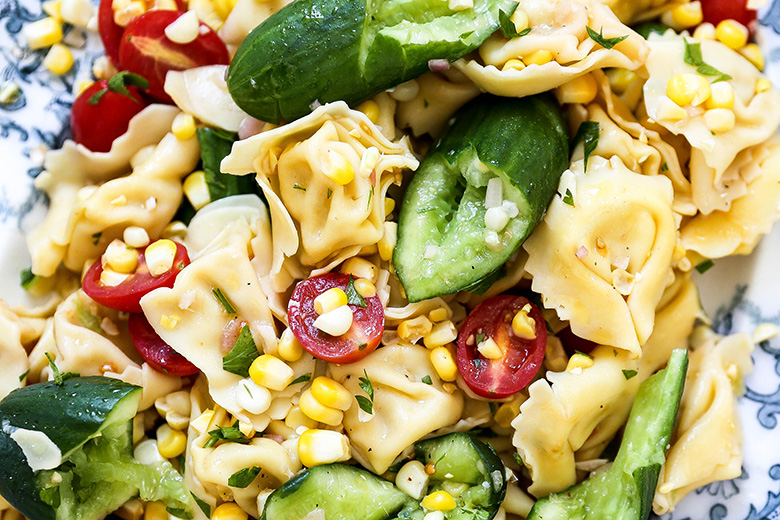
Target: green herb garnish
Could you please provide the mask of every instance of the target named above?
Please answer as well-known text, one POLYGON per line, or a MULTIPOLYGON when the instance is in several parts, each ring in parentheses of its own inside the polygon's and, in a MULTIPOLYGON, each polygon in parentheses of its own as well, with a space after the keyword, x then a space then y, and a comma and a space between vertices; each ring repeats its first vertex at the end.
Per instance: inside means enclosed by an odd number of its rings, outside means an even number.
POLYGON ((228 354, 223 357, 223 370, 244 377, 249 377, 249 368, 254 360, 260 356, 248 325, 244 325, 234 345, 228 354))
POLYGON ((607 49, 611 49, 618 44, 628 38, 628 35, 621 36, 612 38, 605 38, 603 35, 603 26, 598 34, 592 29, 590 27, 586 27, 587 32, 589 37, 598 44, 607 49))
POLYGON ((364 377, 359 377, 359 386, 369 397, 361 396, 355 396, 361 410, 369 414, 373 414, 374 389, 365 369, 364 370, 364 377))

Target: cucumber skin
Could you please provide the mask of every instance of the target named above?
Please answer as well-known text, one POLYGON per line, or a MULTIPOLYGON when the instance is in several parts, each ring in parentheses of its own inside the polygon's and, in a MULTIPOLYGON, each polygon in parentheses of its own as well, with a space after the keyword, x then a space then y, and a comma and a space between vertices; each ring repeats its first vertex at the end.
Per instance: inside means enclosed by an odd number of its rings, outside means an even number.
POLYGON ((687 351, 674 350, 666 368, 652 376, 641 385, 625 429, 624 438, 614 463, 609 470, 573 486, 567 490, 538 500, 526 520, 577 520, 609 518, 619 518, 623 520, 646 520, 649 516, 658 478, 675 422, 684 386, 688 362, 687 351))
POLYGON ((568 166, 569 144, 565 123, 560 108, 551 96, 543 95, 521 98, 502 98, 483 94, 456 113, 455 122, 427 154, 404 194, 398 222, 398 239, 393 258, 394 265, 410 303, 467 289, 492 274, 506 262, 541 220, 557 189, 560 177, 568 166), (457 248, 453 254, 440 256, 448 260, 435 262, 423 259, 428 244, 444 249, 445 244, 434 242, 430 228, 437 228, 441 236, 444 224, 433 225, 431 219, 442 219, 442 213, 452 213, 454 201, 448 200, 465 180, 442 172, 455 170, 458 159, 473 151, 483 163, 503 173, 526 202, 525 208, 520 207, 521 214, 511 221, 508 227, 516 226, 518 232, 505 248, 493 252, 484 243, 484 206, 481 201, 461 199, 472 204, 468 233, 472 240, 462 233, 455 237, 450 247, 457 248), (434 205, 436 210, 421 214, 421 208, 434 205))
MULTIPOLYGON (((106 419, 117 404, 126 398, 140 397, 141 388, 119 380, 102 377, 76 378, 65 379, 61 386, 52 381, 16 389, 0 402, 0 424, 44 432, 60 449, 64 460, 70 452, 87 442, 91 436, 100 430, 106 419), (62 422, 63 418, 73 418, 71 422, 62 422), (90 395, 85 395, 84 389, 88 386, 90 395)), ((0 494, 14 507, 28 518, 39 520, 55 520, 55 510, 41 499, 34 472, 30 468, 21 449, 3 427, 0 431, 0 468, 4 469, 0 483, 0 494)))
POLYGON ((379 32, 363 58, 361 48, 368 17, 366 0, 297 0, 283 8, 252 30, 239 47, 228 69, 227 84, 230 93, 237 105, 251 116, 269 122, 292 121, 309 113, 313 102, 325 103, 341 100, 353 105, 389 88, 428 72, 428 60, 435 59, 455 60, 477 48, 498 28, 498 10, 512 12, 517 4, 509 0, 485 0, 487 11, 476 16, 472 27, 474 34, 463 36, 443 35, 442 40, 420 44, 402 43, 385 33, 379 32))

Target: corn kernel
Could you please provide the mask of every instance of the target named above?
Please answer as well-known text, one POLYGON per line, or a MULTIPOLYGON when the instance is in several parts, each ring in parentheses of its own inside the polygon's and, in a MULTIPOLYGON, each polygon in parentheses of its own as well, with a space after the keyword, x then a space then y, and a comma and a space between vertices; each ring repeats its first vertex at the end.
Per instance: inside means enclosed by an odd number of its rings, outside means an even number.
POLYGON ((428 317, 432 322, 437 323, 446 320, 450 318, 450 314, 447 308, 443 307, 438 308, 434 309, 429 312, 428 317))
POLYGON ((494 420, 499 427, 506 428, 511 427, 511 423, 517 416, 520 412, 520 407, 524 400, 522 399, 513 399, 513 400, 502 404, 499 406, 494 416, 494 420))
POLYGON ((195 11, 190 10, 165 27, 164 33, 168 40, 174 43, 181 44, 188 44, 195 40, 199 34, 199 22, 195 11))
MULTIPOLYGON (((486 209, 484 220, 486 229, 498 232, 503 230, 509 222, 510 218, 509 213, 501 206, 497 206, 486 209)), ((594 95, 595 97, 595 90, 594 95)))
POLYGON ((546 49, 540 49, 523 58, 523 60, 526 65, 543 65, 552 61, 553 61, 553 56, 552 52, 546 49))
POLYGON ((739 50, 740 54, 741 54, 756 67, 759 71, 763 71, 765 64, 765 59, 763 54, 760 48, 757 44, 753 43, 749 43, 739 50))
POLYGON ((345 411, 351 407, 353 400, 353 396, 344 386, 330 378, 321 376, 314 379, 311 386, 311 393, 317 401, 323 405, 345 411))
POLYGON ((26 40, 29 48, 33 50, 48 47, 61 41, 63 35, 61 25, 59 21, 52 17, 47 17, 23 26, 22 33, 26 40))
POLYGON ((707 80, 698 74, 690 73, 674 75, 668 82, 666 88, 666 95, 676 104, 681 107, 690 104, 696 105, 700 104, 710 97, 711 89, 707 80))
POLYGON ((250 378, 240 381, 236 390, 236 403, 248 412, 257 415, 261 414, 267 411, 271 405, 272 400, 272 396, 270 392, 266 387, 258 385, 250 378))
POLYGON ((331 311, 337 308, 348 304, 348 300, 345 291, 338 287, 333 287, 318 295, 314 300, 314 309, 317 314, 321 315, 331 311))
POLYGON ((397 223, 393 222, 384 222, 384 233, 377 245, 380 258, 385 261, 389 261, 392 257, 394 248, 397 240, 397 223))
POLYGON ((49 16, 61 22, 62 20, 61 10, 62 4, 62 0, 47 0, 42 3, 42 11, 49 16))
POLYGON ((397 333, 400 339, 410 342, 415 343, 421 338, 430 334, 433 328, 433 325, 429 319, 424 316, 419 316, 415 318, 402 321, 397 328, 397 333))
POLYGON ((483 356, 488 359, 498 359, 502 358, 504 354, 502 350, 498 345, 493 339, 489 337, 478 345, 477 348, 478 352, 483 356))
POLYGON ((320 315, 314 320, 314 326, 327 334, 334 336, 340 336, 347 333, 353 324, 354 316, 352 311, 347 304, 320 315))
POLYGON ((612 90, 621 95, 638 77, 635 72, 620 68, 615 68, 607 70, 607 76, 612 90))
POLYGON ((146 264, 152 276, 159 276, 169 271, 173 266, 174 259, 177 252, 177 246, 173 241, 166 239, 160 239, 147 246, 144 253, 146 264))
POLYGON ((180 140, 187 140, 195 136, 196 130, 195 118, 192 115, 184 113, 179 113, 174 119, 171 126, 171 132, 180 140))
POLYGON ((299 406, 301 410, 305 415, 314 420, 332 426, 339 426, 343 420, 343 412, 335 408, 325 405, 315 398, 311 389, 307 389, 300 397, 299 406))
POLYGON ((77 27, 83 28, 87 28, 90 20, 95 15, 95 8, 89 0, 63 0, 61 6, 60 12, 62 20, 77 27))
POLYGON ((704 118, 705 124, 709 130, 718 134, 724 133, 734 129, 736 122, 735 114, 732 110, 723 108, 716 108, 705 111, 704 118))
POLYGON ((677 104, 666 96, 662 96, 659 101, 657 113, 657 118, 662 121, 666 120, 671 121, 679 121, 688 117, 688 113, 677 104))
POLYGON ((516 337, 527 340, 531 340, 536 338, 536 333, 535 329, 536 325, 534 318, 530 317, 529 313, 531 309, 530 304, 526 304, 523 308, 518 311, 513 318, 512 323, 512 332, 516 337))
POLYGON ((357 110, 365 114, 372 123, 377 124, 379 120, 380 113, 380 109, 378 104, 374 100, 370 100, 370 99, 363 102, 356 107, 357 110))
POLYGON ((440 379, 450 382, 456 379, 458 371, 457 366, 450 351, 445 347, 441 346, 433 349, 429 354, 430 360, 440 379))
POLYGON ((234 502, 226 502, 217 507, 212 513, 211 520, 248 520, 249 516, 243 509, 234 502))
POLYGON ((141 248, 147 246, 149 243, 149 236, 145 229, 137 226, 128 226, 123 233, 123 241, 129 246, 135 248, 141 248))
POLYGON ((104 268, 100 276, 100 281, 102 285, 110 287, 115 287, 125 281, 129 276, 129 274, 122 273, 118 273, 110 269, 104 268))
POLYGON ((398 488, 416 500, 421 500, 427 489, 429 481, 429 476, 425 471, 425 467, 421 461, 413 460, 403 465, 396 475, 395 483, 398 488))
POLYGON ((729 19, 720 22, 716 28, 716 38, 721 42, 730 48, 735 50, 740 49, 746 45, 748 41, 749 33, 748 28, 735 20, 729 19))
POLYGON ((342 186, 349 184, 355 178, 355 171, 351 162, 342 154, 334 150, 328 150, 322 159, 322 173, 338 184, 342 186))
POLYGON ((165 503, 158 501, 146 503, 144 509, 144 513, 143 520, 168 520, 168 514, 165 503))
POLYGON ((348 460, 351 456, 351 452, 349 440, 346 436, 336 431, 313 429, 309 429, 302 433, 298 443, 298 452, 301 463, 307 467, 311 467, 319 465, 348 460))
POLYGON ((378 280, 378 270, 375 264, 361 257, 352 257, 342 263, 340 270, 341 273, 350 274, 357 278, 362 278, 367 280, 374 284, 376 284, 378 280))
POLYGON ((756 82, 755 90, 756 94, 765 92, 771 90, 771 83, 769 79, 765 77, 760 77, 756 82))
POLYGON ((183 190, 194 209, 198 210, 207 204, 211 202, 208 186, 206 182, 204 171, 196 171, 187 176, 183 184, 183 190))
POLYGON ((511 16, 510 19, 513 23, 517 32, 521 32, 529 27, 529 19, 527 13, 522 9, 518 7, 511 16))
MULTIPOLYGON (((444 512, 440 511, 431 511, 426 513, 422 520, 445 520, 444 512)), ((502 520, 497 514, 494 520, 502 520)), ((499 509, 500 514, 501 509, 499 509)))
POLYGON ((697 26, 692 35, 694 39, 701 40, 716 40, 716 32, 715 27, 712 23, 705 22, 697 26))
POLYGON ((591 367, 594 365, 594 361, 592 357, 588 355, 580 353, 576 353, 571 356, 567 364, 566 371, 571 372, 577 369, 583 370, 591 367))
POLYGON ((521 71, 526 68, 526 64, 520 59, 509 59, 502 67, 502 71, 512 70, 521 71))
POLYGON ((662 22, 665 23, 678 31, 684 29, 696 26, 703 21, 703 13, 700 1, 696 1, 676 6, 665 14, 662 18, 662 22))
POLYGON ((161 233, 161 238, 172 239, 176 238, 178 239, 182 239, 186 237, 187 231, 187 226, 183 222, 179 221, 172 221, 164 227, 161 233))
POLYGON ((359 171, 362 177, 369 178, 378 164, 380 157, 380 152, 376 147, 372 146, 365 151, 361 157, 359 168, 359 171))
POLYGON ((195 419, 190 423, 194 430, 201 433, 208 431, 210 425, 215 414, 214 410, 205 410, 200 416, 195 419))
POLYGON ((279 358, 289 362, 294 362, 301 358, 303 351, 302 345, 300 343, 294 335, 291 329, 288 328, 283 332, 277 345, 279 358))
POLYGON ((318 422, 304 414, 299 406, 293 406, 290 410, 285 418, 284 423, 287 427, 293 430, 296 430, 301 427, 309 429, 317 427, 318 422))
POLYGON ((735 99, 733 87, 726 81, 711 84, 711 95, 705 103, 705 107, 708 109, 720 108, 727 109, 733 108, 735 99))
POLYGON ((249 370, 249 374, 252 380, 257 384, 272 390, 280 391, 286 388, 294 378, 294 372, 292 368, 280 359, 272 355, 264 354, 255 359, 250 366, 249 370))
POLYGON ((162 456, 168 459, 174 458, 184 453, 186 446, 186 436, 183 432, 172 429, 169 425, 165 424, 157 428, 157 436, 158 448, 162 456))
POLYGON ((356 291, 361 297, 366 298, 370 298, 376 296, 377 292, 376 288, 374 284, 368 280, 360 278, 354 280, 354 286, 356 291))
POLYGON ((127 274, 135 271, 138 263, 138 255, 135 248, 129 247, 119 239, 114 239, 108 246, 102 258, 104 265, 119 273, 127 274))
POLYGON ((394 211, 396 204, 395 200, 391 197, 385 197, 384 206, 385 214, 386 218, 388 216, 394 211))
POLYGON ((588 104, 596 97, 597 91, 597 82, 591 74, 587 74, 575 78, 556 89, 556 96, 561 104, 588 104))
POLYGON ((57 43, 52 46, 43 61, 43 65, 52 73, 56 75, 65 75, 71 68, 74 61, 71 51, 64 45, 57 43))
POLYGON ((146 465, 152 465, 165 460, 163 456, 160 453, 158 446, 158 441, 154 439, 147 439, 142 441, 134 448, 133 455, 137 462, 146 465))
POLYGON ((422 500, 421 505, 426 509, 438 511, 450 511, 456 507, 456 502, 452 495, 445 491, 437 491, 428 495, 422 500))
POLYGON ((438 323, 433 326, 431 332, 424 337, 424 343, 427 348, 435 348, 457 340, 457 329, 453 323, 449 320, 442 322, 438 323))
POLYGON ((114 5, 114 14, 113 18, 115 23, 121 27, 125 27, 135 18, 145 13, 146 9, 144 2, 139 0, 135 0, 127 3, 120 8, 116 8, 116 2, 114 5))
POLYGON ((461 11, 473 8, 473 0, 448 0, 448 5, 451 11, 461 11))

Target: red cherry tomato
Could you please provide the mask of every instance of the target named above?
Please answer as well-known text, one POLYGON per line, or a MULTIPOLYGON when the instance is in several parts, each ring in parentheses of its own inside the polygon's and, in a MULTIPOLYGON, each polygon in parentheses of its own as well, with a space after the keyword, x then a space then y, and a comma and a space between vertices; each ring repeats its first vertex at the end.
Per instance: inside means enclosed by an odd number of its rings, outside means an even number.
POLYGON ((157 370, 175 376, 188 376, 198 373, 199 369, 171 347, 160 338, 142 313, 134 313, 129 316, 128 322, 129 334, 134 346, 142 358, 151 366, 157 370))
POLYGON ((185 44, 177 44, 168 39, 164 32, 166 27, 185 13, 180 12, 156 10, 147 12, 131 21, 125 29, 119 46, 119 57, 122 68, 142 76, 150 82, 149 93, 156 99, 171 103, 171 99, 164 91, 164 83, 167 72, 171 70, 181 70, 208 65, 229 63, 228 51, 221 39, 205 23, 200 23, 200 33, 192 42, 185 44))
POLYGON ((348 332, 341 336, 335 337, 323 332, 313 325, 318 316, 314 309, 314 299, 326 290, 336 287, 346 290, 349 280, 349 274, 329 273, 303 280, 296 286, 288 303, 288 318, 291 330, 302 346, 316 358, 335 363, 350 363, 360 360, 377 348, 384 329, 384 309, 378 297, 365 298, 366 307, 348 305, 353 312, 353 323, 348 332))
POLYGON ((716 25, 723 20, 728 19, 734 19, 747 26, 756 19, 757 11, 747 9, 747 0, 702 0, 701 4, 704 18, 704 21, 716 25))
POLYGON ((99 80, 83 91, 74 101, 71 114, 71 128, 74 141, 83 145, 95 152, 106 152, 110 151, 113 141, 126 132, 130 121, 134 116, 146 107, 147 103, 136 88, 132 86, 127 87, 132 97, 109 90, 94 104, 90 103, 90 99, 100 91, 108 88, 108 80, 99 80))
POLYGON ((539 309, 525 297, 509 295, 497 295, 482 302, 472 311, 462 325, 457 342, 457 362, 459 370, 465 382, 473 392, 482 397, 496 399, 507 397, 520 391, 529 384, 542 365, 546 346, 546 324, 539 309), (535 320, 535 338, 530 340, 520 339, 513 334, 511 323, 515 314, 527 304, 531 305, 529 316, 535 320), (486 338, 492 338, 503 352, 503 357, 496 359, 487 359, 479 353, 477 337, 484 334, 486 338))
POLYGON ((83 278, 82 287, 86 294, 99 303, 113 309, 139 314, 142 310, 140 304, 141 297, 155 289, 162 287, 173 287, 176 276, 190 261, 185 246, 176 243, 177 250, 172 268, 168 271, 158 276, 152 276, 147 267, 144 254, 145 249, 138 252, 138 266, 135 272, 117 286, 106 286, 99 280, 103 269, 100 259, 93 263, 83 278))

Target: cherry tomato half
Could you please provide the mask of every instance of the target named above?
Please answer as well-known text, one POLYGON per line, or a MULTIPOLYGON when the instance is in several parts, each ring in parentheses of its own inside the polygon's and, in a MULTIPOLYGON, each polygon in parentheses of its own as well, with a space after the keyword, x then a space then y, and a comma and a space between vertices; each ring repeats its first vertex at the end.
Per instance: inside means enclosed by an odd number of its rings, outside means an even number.
POLYGON ((459 370, 465 382, 473 392, 482 397, 496 399, 507 397, 520 391, 530 383, 542 365, 546 346, 546 324, 539 309, 525 297, 509 295, 497 295, 482 302, 472 311, 462 325, 457 342, 457 362, 459 370), (513 334, 511 323, 514 315, 527 304, 531 305, 529 316, 535 320, 535 338, 530 340, 520 339, 513 334), (483 333, 486 338, 492 338, 503 352, 503 357, 496 359, 487 359, 477 351, 478 339, 483 333))
POLYGON ((177 250, 172 268, 168 271, 158 276, 152 276, 147 267, 144 254, 145 249, 138 252, 138 266, 135 272, 117 286, 106 286, 99 280, 103 269, 100 259, 93 263, 83 278, 82 287, 86 294, 99 303, 113 309, 139 314, 142 310, 139 302, 142 297, 153 290, 162 287, 173 287, 176 276, 190 261, 185 246, 176 243, 177 250))
POLYGON ((108 80, 101 80, 96 82, 82 92, 74 101, 71 114, 71 128, 74 141, 85 146, 95 152, 106 152, 110 151, 113 141, 127 131, 130 120, 148 105, 136 87, 131 86, 127 87, 132 97, 113 91, 108 89, 108 80), (102 90, 107 90, 96 102, 90 104, 90 99, 102 90))
POLYGON ((734 19, 747 26, 756 19, 757 13, 755 10, 749 10, 747 7, 747 0, 702 0, 701 4, 703 13, 704 21, 716 25, 723 20, 728 19, 734 19))
POLYGON ((128 322, 129 334, 134 346, 142 358, 151 366, 157 370, 175 376, 188 376, 198 373, 199 369, 161 339, 142 313, 134 313, 129 316, 128 322))
POLYGON ((341 336, 334 337, 323 332, 313 325, 318 315, 314 309, 314 299, 326 290, 336 287, 346 290, 349 282, 349 274, 328 273, 299 282, 293 292, 288 305, 288 318, 291 330, 302 346, 316 358, 335 363, 350 363, 360 360, 377 348, 384 330, 384 309, 378 297, 365 298, 366 307, 348 305, 353 312, 353 323, 348 332, 341 336))
POLYGON ((182 70, 209 65, 229 63, 229 55, 225 45, 216 33, 205 24, 201 22, 199 35, 191 42, 186 44, 177 44, 168 39, 164 32, 166 27, 185 13, 181 12, 156 10, 144 13, 133 20, 125 29, 119 47, 119 59, 122 68, 142 76, 149 81, 149 92, 155 99, 166 102, 171 102, 171 98, 164 92, 164 85, 167 72, 171 70, 182 70))

